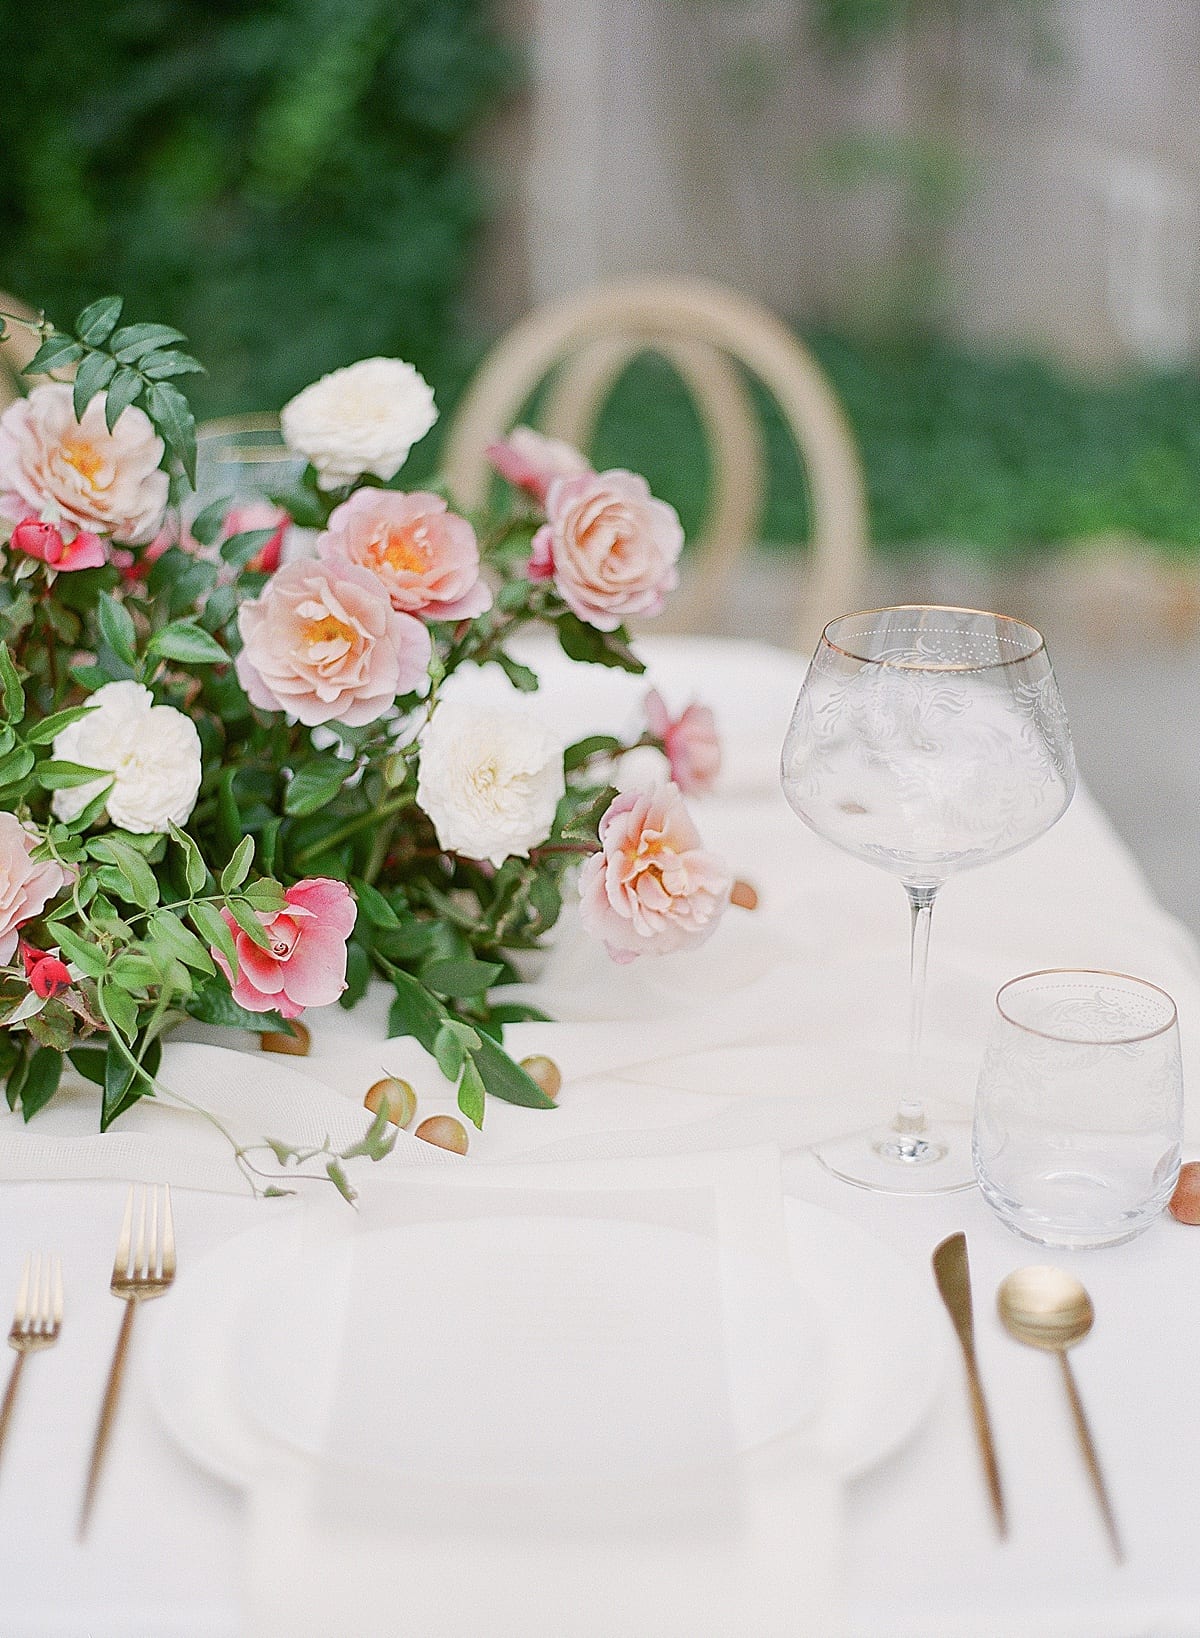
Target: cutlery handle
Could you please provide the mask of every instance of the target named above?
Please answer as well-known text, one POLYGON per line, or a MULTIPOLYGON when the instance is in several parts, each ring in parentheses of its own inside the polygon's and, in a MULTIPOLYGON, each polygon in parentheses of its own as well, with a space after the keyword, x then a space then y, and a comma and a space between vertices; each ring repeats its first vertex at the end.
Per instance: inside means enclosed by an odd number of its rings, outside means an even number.
POLYGON ((86 1534, 119 1397, 136 1302, 125 1298, 125 1309, 112 1361, 95 1436, 85 1492, 78 1525, 78 1536, 81 1541, 86 1534))
POLYGON ((992 1508, 998 1532, 1002 1539, 1007 1537, 1007 1518, 991 1424, 973 1349, 963 1348, 976 1437, 982 1460, 992 1508))
POLYGON ((1093 1439, 1066 1351, 1062 1350, 1058 1354, 1080 1445, 1086 1462, 1115 1559, 1119 1564, 1124 1562, 1124 1552, 1093 1439))
POLYGON ((2 1453, 5 1439, 16 1397, 18 1384, 26 1355, 24 1351, 17 1351, 0 1408, 0 1453, 2 1453))

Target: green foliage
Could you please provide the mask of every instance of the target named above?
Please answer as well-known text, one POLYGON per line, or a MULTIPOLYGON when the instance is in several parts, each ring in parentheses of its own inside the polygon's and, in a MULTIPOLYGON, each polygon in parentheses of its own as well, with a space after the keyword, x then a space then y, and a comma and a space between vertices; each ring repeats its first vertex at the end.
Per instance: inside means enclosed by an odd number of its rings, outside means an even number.
MULTIPOLYGON (((125 290, 129 315, 159 314, 193 337, 212 374, 195 380, 192 398, 200 415, 276 406, 321 372, 373 353, 409 358, 438 386, 463 373, 452 318, 483 204, 465 149, 471 133, 514 80, 513 65, 491 35, 483 0, 224 0, 153 0, 149 5, 68 0, 50 8, 0 0, 0 59, 5 65, 5 95, 0 104, 0 286, 57 311, 73 311, 115 286, 125 290)), ((90 385, 132 390, 119 350, 108 382, 102 364, 89 364, 90 385)), ((162 348, 156 368, 166 369, 172 338, 163 328, 141 337, 162 348)), ((165 414, 171 393, 156 393, 165 414)))
MULTIPOLYGON (((820 331, 806 337, 841 400, 857 439, 866 472, 873 537, 881 550, 907 550, 934 543, 994 558, 1096 536, 1125 533, 1189 555, 1200 551, 1200 375, 1194 369, 1130 371, 1110 380, 1088 379, 1041 359, 996 355, 934 337, 860 338, 820 331)), ((689 533, 702 522, 709 473, 702 437, 680 385, 665 363, 651 356, 631 368, 604 414, 592 451, 599 462, 645 469, 656 492, 675 504, 689 533)), ((768 445, 770 492, 761 535, 769 542, 790 543, 807 539, 809 524, 804 478, 785 423, 774 403, 758 392, 768 445)))

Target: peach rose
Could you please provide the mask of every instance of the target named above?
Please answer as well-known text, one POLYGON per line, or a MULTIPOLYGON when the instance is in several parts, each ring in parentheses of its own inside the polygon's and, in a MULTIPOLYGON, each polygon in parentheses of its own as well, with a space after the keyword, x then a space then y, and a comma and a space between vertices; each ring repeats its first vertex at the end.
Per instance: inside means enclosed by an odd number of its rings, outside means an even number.
POLYGON ((62 867, 52 860, 34 862, 30 856, 40 839, 37 833, 24 827, 10 811, 0 811, 0 964, 8 964, 18 946, 18 928, 41 912, 70 879, 62 867))
POLYGON ((721 750, 711 709, 696 702, 690 703, 678 718, 672 718, 658 690, 651 690, 645 700, 645 711, 650 733, 662 742, 670 766, 671 778, 685 796, 700 794, 712 788, 721 767, 721 750))
POLYGON ((586 931, 603 941, 613 961, 626 963, 643 954, 667 954, 703 940, 713 931, 728 901, 732 881, 721 859, 702 848, 701 839, 676 786, 667 784, 651 792, 618 794, 598 825, 601 849, 585 862, 580 877, 581 918, 586 931))
POLYGON ((581 619, 602 630, 614 630, 630 615, 658 613, 667 593, 679 583, 676 564, 682 550, 684 535, 674 508, 654 498, 642 476, 621 470, 554 479, 546 495, 547 522, 534 537, 529 573, 533 579, 552 578, 568 607, 581 619))
POLYGON ((265 709, 287 712, 309 727, 335 720, 358 727, 376 721, 398 696, 419 688, 425 680, 431 656, 431 641, 427 628, 412 616, 396 612, 377 577, 351 562, 304 559, 285 565, 271 578, 260 597, 241 603, 238 619, 244 646, 236 661, 237 676, 252 703, 265 709))
POLYGON ((93 397, 80 423, 75 418, 70 384, 45 382, 8 407, 0 418, 0 511, 15 522, 31 514, 45 521, 139 545, 152 539, 161 523, 168 499, 168 475, 159 467, 164 448, 145 412, 131 405, 120 414, 111 433, 106 428, 104 394, 93 397))
POLYGON ((406 493, 363 487, 334 510, 317 545, 321 557, 328 560, 340 557, 371 571, 384 586, 396 610, 434 620, 456 620, 474 617, 491 607, 492 595, 480 576, 479 550, 473 528, 465 519, 449 511, 444 498, 424 492, 406 493))
POLYGON ((526 426, 518 426, 511 431, 506 440, 498 440, 487 447, 485 455, 495 470, 509 483, 526 491, 544 505, 549 484, 556 478, 576 476, 592 471, 589 461, 573 446, 563 441, 549 438, 526 426))
POLYGON ((273 914, 258 914, 270 943, 267 950, 255 943, 237 924, 228 910, 221 913, 234 939, 238 960, 238 974, 235 982, 228 961, 214 945, 210 953, 230 981, 235 1001, 250 1012, 278 1011, 284 1018, 295 1018, 307 1007, 329 1005, 346 990, 347 940, 355 924, 357 908, 346 884, 329 878, 309 878, 287 889, 285 909, 273 914))

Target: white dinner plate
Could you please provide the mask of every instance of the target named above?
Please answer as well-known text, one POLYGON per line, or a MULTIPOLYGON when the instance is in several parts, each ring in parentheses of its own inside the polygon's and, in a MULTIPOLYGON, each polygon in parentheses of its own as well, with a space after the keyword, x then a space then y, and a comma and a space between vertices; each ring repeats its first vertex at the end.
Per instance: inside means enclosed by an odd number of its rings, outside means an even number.
MULTIPOLYGON (((808 1419, 842 1472, 849 1477, 875 1464, 911 1437, 932 1403, 944 1363, 944 1339, 924 1284, 891 1251, 850 1222, 801 1201, 785 1202, 793 1281, 785 1292, 766 1264, 736 1257, 725 1285, 727 1357, 734 1411, 733 1444, 740 1450, 808 1419)), ((300 1217, 291 1213, 221 1245, 178 1279, 168 1324, 165 1308, 151 1366, 153 1399, 163 1425, 199 1465, 237 1487, 245 1486, 278 1449, 322 1450, 337 1353, 315 1339, 339 1331, 327 1321, 339 1303, 348 1242, 335 1242, 300 1261, 300 1217), (304 1350, 309 1371, 278 1371, 279 1349, 304 1350)), ((438 1340, 431 1336, 429 1349, 398 1366, 405 1394, 434 1398, 440 1384, 422 1384, 420 1372, 436 1369, 438 1340)), ((386 1231, 389 1236, 408 1236, 407 1252, 432 1257, 456 1225, 439 1222, 386 1231)), ((511 1446, 489 1446, 483 1466, 468 1474, 471 1441, 463 1438, 453 1448, 464 1478, 502 1477, 511 1446)), ((446 1470, 446 1445, 430 1433, 422 1441, 412 1472, 446 1470)), ((678 1423, 647 1453, 647 1471, 680 1458, 678 1423)), ((651 1229, 640 1245, 674 1258, 682 1253, 677 1230, 651 1229)), ((622 1255, 638 1251, 640 1224, 593 1224, 603 1234, 622 1232, 622 1255)), ((560 1234, 589 1236, 577 1218, 554 1221, 560 1234)), ((512 1223, 513 1250, 530 1229, 526 1219, 499 1219, 512 1223)), ((656 1409, 652 1396, 631 1408, 644 1418, 656 1409)), ((565 1450, 572 1462, 595 1444, 569 1444, 565 1450)))

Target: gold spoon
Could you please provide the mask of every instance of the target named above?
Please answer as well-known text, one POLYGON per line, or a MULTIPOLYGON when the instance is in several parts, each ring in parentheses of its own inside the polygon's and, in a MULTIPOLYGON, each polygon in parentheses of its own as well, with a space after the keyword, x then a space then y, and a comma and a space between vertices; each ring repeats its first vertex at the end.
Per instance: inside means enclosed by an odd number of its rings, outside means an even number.
POLYGON ((1094 1308, 1086 1289, 1069 1274, 1051 1266, 1032 1266, 1013 1271, 1000 1285, 997 1297, 999 1317, 1013 1338, 1033 1347, 1058 1354, 1081 1448, 1090 1474, 1115 1559, 1123 1563, 1124 1553, 1094 1444, 1066 1351, 1089 1334, 1094 1321, 1094 1308))

